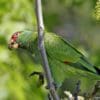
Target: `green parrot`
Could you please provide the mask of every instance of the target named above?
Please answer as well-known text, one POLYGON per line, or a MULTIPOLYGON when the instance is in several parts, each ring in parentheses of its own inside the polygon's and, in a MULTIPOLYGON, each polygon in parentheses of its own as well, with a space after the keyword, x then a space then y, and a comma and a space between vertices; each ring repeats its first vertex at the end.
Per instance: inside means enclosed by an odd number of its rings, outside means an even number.
MULTIPOLYGON (((63 93, 65 92, 63 91, 69 91, 73 94, 75 94, 79 93, 79 95, 87 95, 91 96, 92 94, 96 94, 93 92, 97 91, 95 87, 96 84, 99 84, 99 89, 100 87, 100 70, 98 69, 88 61, 86 57, 72 46, 70 43, 59 36, 53 33, 47 32, 45 32, 44 39, 45 46, 46 52, 48 59, 49 64, 51 73, 53 77, 54 81, 58 88, 57 92, 58 90, 59 95, 63 93), (76 85, 79 83, 80 83, 80 86, 76 85)), ((37 58, 41 62, 40 54, 38 48, 38 36, 37 32, 34 32, 29 30, 25 30, 23 31, 15 32, 11 37, 11 38, 8 45, 10 49, 17 49, 19 48, 24 49, 28 51, 37 58)), ((38 73, 33 73, 36 74, 38 73)), ((100 97, 100 94, 99 95, 100 97)))

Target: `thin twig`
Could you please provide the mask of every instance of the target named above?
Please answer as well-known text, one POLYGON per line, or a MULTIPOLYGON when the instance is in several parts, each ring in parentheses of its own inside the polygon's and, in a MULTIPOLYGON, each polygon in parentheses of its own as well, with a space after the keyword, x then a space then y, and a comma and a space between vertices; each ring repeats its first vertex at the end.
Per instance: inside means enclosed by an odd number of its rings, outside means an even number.
POLYGON ((57 95, 53 82, 54 84, 53 79, 51 75, 51 72, 50 71, 47 57, 46 52, 44 46, 44 26, 42 14, 41 0, 35 0, 36 2, 36 15, 37 19, 38 31, 38 45, 40 52, 43 64, 43 67, 47 81, 49 89, 51 95, 54 100, 60 100, 58 95, 57 95))

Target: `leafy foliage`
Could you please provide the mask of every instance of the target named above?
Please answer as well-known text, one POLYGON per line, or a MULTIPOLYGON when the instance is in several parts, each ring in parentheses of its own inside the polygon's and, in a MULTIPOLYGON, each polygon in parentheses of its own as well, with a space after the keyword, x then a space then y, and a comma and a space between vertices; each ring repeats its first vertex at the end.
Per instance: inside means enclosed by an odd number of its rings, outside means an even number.
POLYGON ((36 21, 34 11, 32 2, 28 0, 8 0, 10 1, 5 0, 1 0, 0 3, 0 100, 33 100, 33 98, 39 100, 47 98, 45 94, 46 94, 46 91, 42 88, 44 87, 39 87, 38 84, 37 79, 38 81, 38 77, 29 78, 28 76, 32 71, 41 70, 41 67, 38 67, 41 65, 37 65, 33 62, 32 57, 22 52, 26 52, 24 51, 9 51, 7 47, 8 43, 8 38, 10 37, 10 33, 14 32, 18 30, 22 30, 26 28, 31 28, 36 25, 36 21))
POLYGON ((95 9, 94 15, 97 20, 100 20, 100 0, 98 0, 96 4, 95 9))

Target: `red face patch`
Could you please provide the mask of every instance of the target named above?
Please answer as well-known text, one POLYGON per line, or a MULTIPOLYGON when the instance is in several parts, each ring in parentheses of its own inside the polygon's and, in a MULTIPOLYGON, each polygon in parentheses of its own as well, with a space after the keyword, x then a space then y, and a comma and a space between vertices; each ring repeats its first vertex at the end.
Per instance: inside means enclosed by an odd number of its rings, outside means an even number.
POLYGON ((12 35, 11 40, 13 40, 13 42, 17 40, 18 36, 21 32, 16 32, 12 35))

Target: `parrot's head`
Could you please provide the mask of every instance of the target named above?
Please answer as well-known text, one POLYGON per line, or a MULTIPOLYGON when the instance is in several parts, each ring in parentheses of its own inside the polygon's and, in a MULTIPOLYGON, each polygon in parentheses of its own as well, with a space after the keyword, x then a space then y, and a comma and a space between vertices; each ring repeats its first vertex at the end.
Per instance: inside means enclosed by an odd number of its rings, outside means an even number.
POLYGON ((19 44, 18 39, 20 35, 22 32, 21 31, 17 32, 13 33, 13 34, 10 39, 8 44, 8 48, 11 49, 15 49, 19 48, 20 42, 19 44))
POLYGON ((19 31, 12 34, 14 35, 12 35, 8 44, 8 48, 12 50, 12 49, 16 49, 20 48, 24 49, 28 49, 31 44, 34 45, 34 40, 36 40, 36 36, 35 31, 33 35, 33 31, 27 30, 23 30, 25 31, 19 31))

